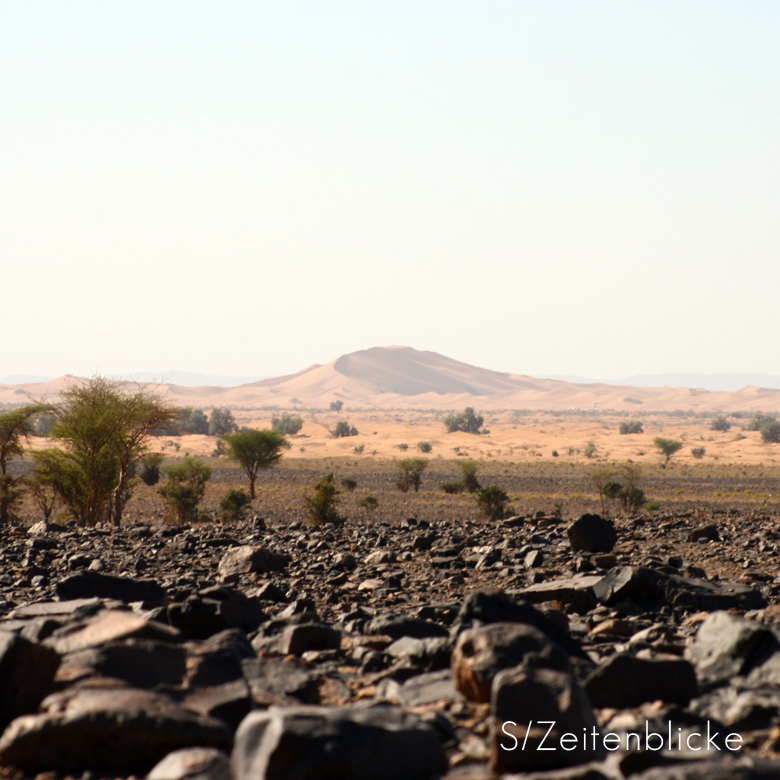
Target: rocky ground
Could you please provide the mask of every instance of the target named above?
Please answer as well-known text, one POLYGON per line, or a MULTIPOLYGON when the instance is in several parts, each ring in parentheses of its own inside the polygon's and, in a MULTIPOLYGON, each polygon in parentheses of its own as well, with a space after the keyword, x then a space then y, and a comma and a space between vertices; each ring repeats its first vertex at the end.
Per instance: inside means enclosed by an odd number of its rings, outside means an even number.
POLYGON ((0 527, 0 761, 5 776, 203 778, 398 778, 522 776, 570 778, 780 778, 780 587, 774 550, 780 541, 776 520, 766 509, 691 507, 611 522, 592 515, 563 519, 543 510, 499 522, 414 516, 312 529, 276 516, 224 527, 207 523, 187 528, 142 521, 138 510, 123 529, 36 524, 0 527))

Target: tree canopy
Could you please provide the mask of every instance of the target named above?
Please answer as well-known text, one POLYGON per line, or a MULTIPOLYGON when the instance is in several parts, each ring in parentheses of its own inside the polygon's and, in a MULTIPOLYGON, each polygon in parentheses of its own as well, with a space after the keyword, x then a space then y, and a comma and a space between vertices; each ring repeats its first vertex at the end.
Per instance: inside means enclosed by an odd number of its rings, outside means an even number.
POLYGON ((229 434, 222 437, 226 445, 226 451, 229 458, 238 463, 242 467, 250 481, 250 498, 255 499, 255 481, 260 470, 268 469, 276 465, 282 457, 282 450, 288 446, 286 438, 276 431, 267 430, 246 429, 237 433, 229 434))

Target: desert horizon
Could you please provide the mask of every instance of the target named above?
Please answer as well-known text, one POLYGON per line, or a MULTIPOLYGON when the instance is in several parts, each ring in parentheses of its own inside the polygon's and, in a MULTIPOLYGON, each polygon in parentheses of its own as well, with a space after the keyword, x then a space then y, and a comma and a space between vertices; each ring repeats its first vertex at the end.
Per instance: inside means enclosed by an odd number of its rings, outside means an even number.
MULTIPOLYGON (((387 410, 454 411, 469 405, 493 412, 516 410, 551 411, 591 411, 657 413, 684 411, 708 413, 755 412, 780 412, 780 389, 748 386, 736 391, 710 391, 700 388, 674 387, 641 387, 600 383, 578 383, 506 373, 475 366, 432 352, 398 346, 372 348, 343 355, 325 364, 315 364, 290 375, 269 378, 232 387, 194 387, 162 382, 142 383, 158 387, 176 405, 206 408, 221 406, 244 410, 294 410, 327 408, 331 401, 341 400, 354 411, 387 410)), ((0 385, 0 404, 11 405, 23 403, 29 398, 56 398, 61 389, 80 378, 66 374, 51 381, 0 385)))

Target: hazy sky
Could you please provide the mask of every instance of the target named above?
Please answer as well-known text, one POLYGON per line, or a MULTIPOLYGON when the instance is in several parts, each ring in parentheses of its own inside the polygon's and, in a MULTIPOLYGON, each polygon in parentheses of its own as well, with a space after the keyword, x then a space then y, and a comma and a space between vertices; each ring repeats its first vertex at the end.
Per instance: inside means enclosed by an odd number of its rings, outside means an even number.
POLYGON ((0 352, 0 375, 184 370, 247 376, 286 373, 362 348, 403 343, 497 370, 610 378, 652 372, 780 372, 780 56, 780 2, 509 1, 275 2, 0 0, 0 284, 5 335, 0 352))

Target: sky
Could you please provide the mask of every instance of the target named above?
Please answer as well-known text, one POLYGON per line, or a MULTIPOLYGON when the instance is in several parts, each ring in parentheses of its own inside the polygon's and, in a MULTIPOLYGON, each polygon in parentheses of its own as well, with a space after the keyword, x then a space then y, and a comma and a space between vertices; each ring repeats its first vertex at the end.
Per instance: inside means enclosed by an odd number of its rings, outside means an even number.
POLYGON ((45 2, 0 0, 0 280, 6 336, 0 354, 0 376, 190 371, 229 376, 277 376, 372 346, 408 345, 488 368, 537 376, 566 374, 615 379, 633 374, 755 372, 780 375, 780 229, 780 5, 776 2, 523 0, 351 2, 155 0, 45 2))

